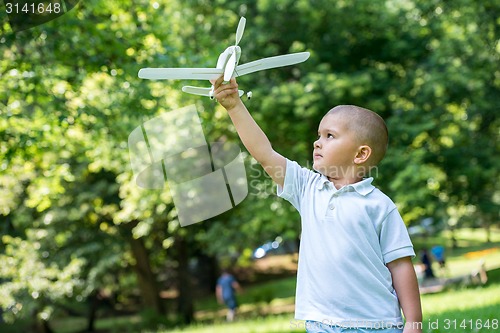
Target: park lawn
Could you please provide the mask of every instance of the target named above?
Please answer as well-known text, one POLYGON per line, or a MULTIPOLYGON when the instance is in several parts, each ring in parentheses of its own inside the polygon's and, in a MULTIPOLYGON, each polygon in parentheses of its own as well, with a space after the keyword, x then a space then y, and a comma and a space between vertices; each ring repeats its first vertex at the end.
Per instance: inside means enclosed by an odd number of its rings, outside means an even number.
POLYGON ((424 332, 440 333, 449 332, 463 333, 478 332, 500 332, 500 281, 497 281, 484 287, 477 287, 458 290, 450 290, 444 293, 427 295, 422 295, 422 306, 425 318, 423 324, 424 332))
MULTIPOLYGON (((259 307, 268 305, 273 302, 276 303, 277 300, 291 300, 292 304, 295 293, 296 281, 296 277, 293 276, 255 285, 244 287, 243 292, 239 294, 238 301, 242 306, 248 310, 252 310, 252 307, 259 307)), ((199 316, 202 312, 200 320, 204 318, 203 313, 207 313, 221 308, 214 297, 208 297, 198 301, 196 305, 197 309, 203 309, 197 312, 199 316)))
MULTIPOLYGON (((430 248, 434 245, 443 245, 446 249, 445 253, 447 269, 441 272, 437 262, 433 262, 433 268, 438 277, 454 277, 469 274, 473 271, 478 270, 483 262, 487 270, 500 267, 500 228, 491 228, 490 237, 491 243, 484 242, 486 238, 484 229, 463 228, 455 231, 454 235, 459 248, 452 249, 451 232, 446 230, 433 236, 412 239, 417 253, 424 247, 430 248)), ((414 260, 415 264, 418 261, 414 260)))
MULTIPOLYGON (((293 311, 296 277, 290 277, 246 287, 239 296, 240 312, 238 321, 234 323, 224 323, 224 308, 216 303, 215 297, 209 297, 195 301, 197 323, 186 327, 169 330, 147 331, 139 315, 97 319, 96 329, 111 332, 124 332, 178 333, 183 332, 202 333, 215 332, 230 333, 237 332, 281 333, 304 332, 304 322, 293 320, 293 311)), ((422 301, 424 314, 423 333, 468 332, 496 332, 494 320, 500 320, 500 273, 495 274, 487 286, 448 290, 437 294, 422 295, 422 301)), ((488 269, 500 267, 500 230, 492 229, 492 243, 484 243, 484 229, 464 229, 456 232, 455 236, 459 244, 467 247, 454 250, 449 248, 449 234, 444 232, 434 237, 429 237, 424 240, 416 239, 414 243, 417 250, 422 246, 441 244, 447 246, 447 272, 440 272, 436 269, 437 275, 457 276, 469 274, 478 268, 483 261, 488 269)), ((53 328, 59 333, 72 333, 82 330, 86 321, 82 318, 69 317, 52 321, 53 328)))
MULTIPOLYGON (((424 316, 422 327, 424 333, 445 333, 498 332, 500 328, 500 281, 483 287, 477 287, 446 291, 438 294, 422 295, 422 305, 424 316)), ((293 319, 293 313, 239 320, 233 323, 197 324, 180 329, 158 331, 158 333, 209 333, 213 332, 224 333, 281 333, 304 332, 304 323, 293 319)))
MULTIPOLYGON (((214 311, 222 308, 211 298, 200 303, 200 309, 210 309, 207 311, 197 311, 197 317, 202 323, 189 326, 185 328, 159 332, 191 332, 195 333, 222 332, 252 332, 273 333, 304 332, 303 323, 293 319, 293 307, 295 287, 295 276, 247 288, 239 298, 241 305, 240 309, 242 313, 238 322, 232 323, 223 322, 224 310, 214 311), (268 315, 274 312, 279 315, 268 315), (203 322, 208 319, 209 324, 203 322), (287 314, 286 309, 291 309, 287 314)), ((500 276, 496 275, 494 281, 483 287, 452 289, 436 294, 422 295, 422 305, 424 313, 423 332, 433 333, 450 332, 497 332, 500 328, 494 329, 500 318, 500 276)), ((491 243, 484 243, 485 234, 483 229, 462 229, 455 232, 455 237, 461 248, 451 250, 450 233, 445 231, 436 236, 415 242, 417 250, 423 246, 428 246, 432 244, 441 244, 447 246, 447 271, 440 272, 436 262, 435 267, 438 276, 454 277, 469 274, 479 268, 482 262, 489 269, 500 267, 500 229, 491 229, 491 243)))

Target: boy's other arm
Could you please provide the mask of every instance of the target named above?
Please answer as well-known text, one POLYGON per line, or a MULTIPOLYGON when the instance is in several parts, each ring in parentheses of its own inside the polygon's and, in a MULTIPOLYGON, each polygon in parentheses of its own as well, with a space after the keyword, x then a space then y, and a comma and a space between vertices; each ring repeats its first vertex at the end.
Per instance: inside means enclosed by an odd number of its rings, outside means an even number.
POLYGON ((242 290, 241 286, 237 281, 233 281, 232 284, 233 289, 238 292, 241 292, 242 290))
POLYGON ((227 84, 222 84, 223 77, 214 82, 214 96, 217 100, 227 111, 235 127, 242 142, 252 156, 258 161, 277 185, 283 186, 286 167, 286 159, 272 148, 271 144, 266 135, 255 121, 241 100, 238 94, 238 86, 234 78, 227 84))
POLYGON ((222 304, 223 302, 222 291, 222 287, 219 285, 217 285, 216 288, 216 297, 219 304, 222 304))
POLYGON ((414 268, 412 263, 410 257, 404 257, 388 263, 387 266, 391 273, 394 287, 396 291, 406 322, 403 333, 422 333, 422 312, 418 284, 414 268))

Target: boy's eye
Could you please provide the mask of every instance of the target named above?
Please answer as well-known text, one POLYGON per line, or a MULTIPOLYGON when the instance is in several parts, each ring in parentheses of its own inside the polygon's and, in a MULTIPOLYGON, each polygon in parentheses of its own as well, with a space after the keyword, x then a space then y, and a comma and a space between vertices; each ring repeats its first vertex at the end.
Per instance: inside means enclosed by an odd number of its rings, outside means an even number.
POLYGON ((329 138, 333 138, 334 137, 333 134, 329 133, 328 133, 327 137, 329 138))

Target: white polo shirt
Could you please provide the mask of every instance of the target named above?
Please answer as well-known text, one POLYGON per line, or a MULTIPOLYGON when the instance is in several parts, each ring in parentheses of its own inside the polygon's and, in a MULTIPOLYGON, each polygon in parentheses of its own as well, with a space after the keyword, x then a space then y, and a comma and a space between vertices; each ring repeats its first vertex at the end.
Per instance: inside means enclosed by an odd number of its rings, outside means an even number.
POLYGON ((393 286, 390 272, 386 266, 387 263, 399 258, 415 255, 406 227, 393 201, 370 183, 374 178, 368 178, 354 184, 345 186, 339 190, 323 175, 301 167, 295 162, 287 160, 284 188, 278 187, 278 195, 291 203, 300 212, 302 227, 297 278, 295 318, 349 327, 366 327, 379 328, 402 325, 401 309, 393 286))

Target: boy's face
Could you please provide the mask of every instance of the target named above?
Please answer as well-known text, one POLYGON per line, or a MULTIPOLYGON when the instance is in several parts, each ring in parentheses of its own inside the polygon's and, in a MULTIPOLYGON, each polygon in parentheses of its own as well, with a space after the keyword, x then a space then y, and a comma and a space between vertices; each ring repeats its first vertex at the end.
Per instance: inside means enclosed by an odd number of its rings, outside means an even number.
POLYGON ((321 121, 318 130, 318 139, 314 142, 313 161, 313 168, 322 174, 332 179, 343 179, 353 172, 355 164, 354 160, 358 152, 359 146, 355 134, 348 129, 347 118, 340 113, 327 114, 321 121))

